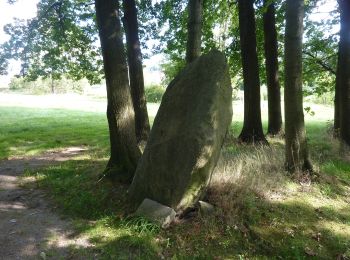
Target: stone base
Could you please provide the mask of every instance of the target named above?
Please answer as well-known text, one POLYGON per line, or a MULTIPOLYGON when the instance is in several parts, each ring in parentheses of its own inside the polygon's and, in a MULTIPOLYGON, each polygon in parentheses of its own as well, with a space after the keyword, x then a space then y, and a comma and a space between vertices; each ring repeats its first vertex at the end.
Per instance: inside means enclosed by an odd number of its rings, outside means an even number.
POLYGON ((144 217, 150 220, 158 223, 164 228, 168 227, 175 219, 176 214, 175 210, 171 208, 161 204, 157 202, 146 198, 143 201, 136 211, 134 215, 144 217))

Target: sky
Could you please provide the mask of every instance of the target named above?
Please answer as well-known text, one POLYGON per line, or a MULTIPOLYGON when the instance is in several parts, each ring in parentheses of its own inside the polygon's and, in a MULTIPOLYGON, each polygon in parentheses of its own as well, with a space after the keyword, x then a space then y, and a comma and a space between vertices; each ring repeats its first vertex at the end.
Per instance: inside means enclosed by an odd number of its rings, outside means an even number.
MULTIPOLYGON (((37 0, 20 0, 15 4, 11 5, 7 3, 7 0, 0 0, 0 44, 8 40, 8 35, 3 31, 3 27, 7 24, 12 22, 14 18, 28 19, 34 17, 36 14, 36 8, 37 0)), ((19 62, 13 61, 9 65, 8 75, 4 76, 0 76, 0 88, 7 86, 14 74, 18 74, 19 70, 20 70, 20 66, 19 62)))
POLYGON ((36 0, 20 0, 15 4, 11 5, 7 3, 7 0, 0 0, 0 29, 1 27, 0 34, 0 44, 8 39, 6 34, 3 31, 3 26, 7 24, 12 22, 15 17, 23 19, 28 19, 34 17, 36 14, 36 5, 38 1, 36 0))
MULTIPOLYGON (((12 22, 14 18, 27 19, 34 17, 36 14, 36 5, 38 2, 38 0, 18 0, 15 4, 11 5, 7 3, 7 0, 0 0, 0 43, 2 43, 8 39, 8 36, 4 33, 3 29, 4 25, 12 22)), ((159 73, 154 72, 154 65, 159 65, 163 58, 159 55, 157 55, 148 60, 143 61, 145 66, 146 64, 145 75, 146 84, 159 83, 160 79, 159 73)), ((313 15, 313 19, 318 20, 322 19, 326 19, 328 15, 327 12, 334 9, 337 3, 337 0, 328 0, 321 6, 320 6, 317 14, 313 15)), ((9 69, 9 75, 5 76, 0 76, 0 88, 9 83, 11 77, 19 72, 20 66, 18 62, 11 62, 9 69)))

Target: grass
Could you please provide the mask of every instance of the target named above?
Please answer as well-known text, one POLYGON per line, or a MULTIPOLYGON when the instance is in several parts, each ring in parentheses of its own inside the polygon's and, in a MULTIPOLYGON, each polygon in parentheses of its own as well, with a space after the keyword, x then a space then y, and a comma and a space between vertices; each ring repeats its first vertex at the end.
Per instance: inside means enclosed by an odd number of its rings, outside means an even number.
POLYGON ((106 121, 103 113, 84 112, 71 110, 57 109, 23 108, 24 107, 1 107, 0 120, 1 120, 0 131, 0 160, 12 156, 34 155, 50 149, 54 149, 80 145, 87 146, 89 150, 101 152, 107 156, 108 148, 108 134, 106 121))
MULTIPOLYGON (((226 143, 205 199, 216 206, 216 212, 210 216, 198 216, 182 224, 164 230, 142 218, 131 218, 126 215, 127 205, 125 196, 127 187, 106 182, 97 182, 97 177, 108 159, 108 140, 107 125, 104 113, 67 110, 12 107, 0 107, 0 159, 36 155, 50 149, 58 149, 74 146, 83 146, 87 148, 86 153, 69 161, 34 171, 28 170, 25 176, 35 180, 26 185, 47 190, 61 214, 74 222, 77 236, 87 237, 93 245, 90 249, 71 248, 72 257, 109 259, 261 259, 279 258, 284 259, 345 259, 350 257, 350 162, 339 154, 337 144, 329 135, 327 121, 316 117, 308 118, 307 129, 311 156, 319 175, 316 179, 305 176, 288 176, 283 170, 284 155, 282 139, 270 139, 271 147, 240 146, 230 139, 226 143)), ((239 133, 242 122, 232 122, 231 131, 235 136, 239 133)))

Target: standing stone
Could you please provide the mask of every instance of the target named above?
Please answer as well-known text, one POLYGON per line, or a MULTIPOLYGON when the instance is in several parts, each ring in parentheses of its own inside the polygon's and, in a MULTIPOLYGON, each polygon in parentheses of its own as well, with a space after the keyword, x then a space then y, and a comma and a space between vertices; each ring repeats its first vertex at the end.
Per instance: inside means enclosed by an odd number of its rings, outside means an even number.
POLYGON ((203 195, 210 181, 213 170, 217 163, 222 145, 232 118, 232 90, 230 82, 229 70, 224 56, 221 52, 213 50, 208 54, 202 56, 186 67, 169 85, 164 95, 153 125, 144 153, 138 164, 135 176, 129 190, 131 201, 136 208, 146 197, 175 209, 177 212, 182 211, 194 206, 203 195))

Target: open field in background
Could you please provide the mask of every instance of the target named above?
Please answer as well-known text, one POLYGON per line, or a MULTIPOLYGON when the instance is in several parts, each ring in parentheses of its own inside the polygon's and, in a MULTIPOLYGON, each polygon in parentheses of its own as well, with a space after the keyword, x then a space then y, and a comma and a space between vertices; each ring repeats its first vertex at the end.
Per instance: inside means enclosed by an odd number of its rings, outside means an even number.
MULTIPOLYGON (((93 112, 98 112, 105 113, 107 105, 106 97, 102 96, 87 95, 87 96, 76 94, 66 94, 44 95, 29 95, 14 93, 0 93, 0 106, 5 107, 17 107, 36 108, 51 109, 49 108, 59 109, 63 109, 80 111, 93 112)), ((159 104, 148 104, 148 108, 150 116, 154 116, 157 112, 159 104)))
MULTIPOLYGON (((105 112, 106 108, 106 97, 99 95, 89 95, 67 94, 45 95, 28 95, 15 93, 11 93, 0 92, 0 106, 9 107, 47 108, 57 108, 93 112, 105 112)), ((333 107, 331 106, 308 103, 304 103, 304 107, 310 107, 311 111, 315 112, 315 116, 310 113, 305 113, 305 121, 323 121, 332 120, 333 116, 333 107)), ((243 117, 243 101, 239 100, 240 101, 233 101, 233 121, 242 121, 243 117)), ((159 105, 155 103, 148 103, 148 110, 150 117, 154 117, 156 115, 159 105)), ((262 101, 261 108, 263 121, 267 121, 267 101, 262 101)))
MULTIPOLYGON (((4 136, 0 131, 0 136, 3 140, 0 143, 0 159, 7 156, 14 155, 23 155, 29 152, 30 155, 43 151, 50 148, 57 148, 66 146, 65 140, 69 139, 71 144, 80 144, 85 139, 87 144, 99 146, 108 147, 108 139, 107 120, 105 116, 106 106, 106 102, 105 98, 96 96, 84 96, 75 94, 53 95, 40 95, 40 96, 11 93, 0 93, 0 106, 3 110, 0 116, 2 120, 3 126, 7 126, 13 128, 10 132, 10 136, 4 136), (94 127, 98 127, 100 133, 97 138, 94 132, 94 127), (78 127, 72 129, 72 125, 78 127), (90 139, 88 135, 93 135, 90 139), (31 117, 35 114, 34 118, 31 117)), ((318 127, 330 127, 330 122, 333 117, 333 107, 314 104, 306 104, 316 114, 312 115, 305 113, 305 121, 318 127)), ((232 131, 235 136, 239 135, 241 129, 243 118, 243 103, 240 101, 233 101, 233 112, 232 131)), ((152 122, 158 110, 160 104, 152 103, 147 104, 150 119, 152 122)), ((262 117, 265 130, 267 123, 267 103, 262 101, 262 117)), ((310 138, 314 133, 309 133, 310 138)))
MULTIPOLYGON (((88 259, 97 257, 103 259, 153 259, 157 258, 190 259, 241 259, 264 258, 302 259, 306 258, 323 259, 350 259, 350 159, 340 154, 337 143, 330 134, 330 121, 333 117, 333 107, 308 104, 315 113, 314 117, 306 113, 307 130, 311 155, 318 175, 313 178, 306 176, 289 176, 283 171, 284 153, 282 139, 269 139, 271 147, 240 146, 231 138, 226 141, 221 158, 208 191, 207 200, 216 206, 216 212, 210 216, 200 216, 165 230, 140 218, 125 218, 125 195, 127 187, 96 181, 108 158, 108 134, 104 100, 100 98, 66 95, 35 96, 0 93, 0 159, 36 155, 49 150, 57 150, 75 146, 84 147, 87 151, 68 162, 34 171, 27 170, 22 180, 28 187, 47 189, 62 215, 74 221, 77 235, 87 237, 94 246, 88 249, 70 248, 72 257, 83 256, 88 259)), ((232 129, 234 136, 239 135, 243 116, 243 103, 234 101, 232 129)), ((158 104, 149 104, 149 113, 152 121, 158 108, 158 104)), ((54 250, 55 245, 47 243, 48 258, 54 250)), ((262 107, 265 129, 267 105, 263 102, 262 107)))

